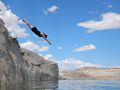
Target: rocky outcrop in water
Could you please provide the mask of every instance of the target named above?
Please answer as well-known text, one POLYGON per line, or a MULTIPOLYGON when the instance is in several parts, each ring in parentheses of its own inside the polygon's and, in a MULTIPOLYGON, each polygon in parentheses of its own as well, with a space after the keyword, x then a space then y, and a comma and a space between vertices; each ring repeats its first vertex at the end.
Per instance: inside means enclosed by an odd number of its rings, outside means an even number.
MULTIPOLYGON (((21 85, 26 82, 30 82, 33 81, 27 86, 36 87, 34 82, 40 82, 42 84, 43 81, 52 81, 52 83, 57 83, 58 81, 58 65, 55 63, 51 61, 46 60, 42 57, 30 51, 24 49, 20 49, 20 47, 16 38, 14 38, 10 37, 8 32, 4 25, 4 23, 0 18, 0 90, 10 90, 10 88, 9 86, 15 85, 17 83, 21 83, 21 85), (5 88, 4 86, 5 84, 5 88)), ((20 90, 24 90, 23 87, 22 89, 18 89, 20 90)), ((15 90, 13 89, 11 89, 11 90, 15 90)), ((27 90, 26 88, 25 90, 27 90)), ((30 90, 29 88, 28 90, 30 90)), ((40 87, 40 84, 39 85, 40 87)))

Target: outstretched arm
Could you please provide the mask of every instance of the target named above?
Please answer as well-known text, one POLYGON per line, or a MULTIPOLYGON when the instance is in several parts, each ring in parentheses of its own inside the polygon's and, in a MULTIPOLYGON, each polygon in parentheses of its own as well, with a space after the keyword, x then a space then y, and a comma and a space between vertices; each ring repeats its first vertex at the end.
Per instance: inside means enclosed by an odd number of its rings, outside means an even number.
POLYGON ((47 39, 43 33, 40 33, 45 40, 47 42, 51 45, 52 45, 50 41, 47 39))
POLYGON ((52 45, 50 41, 46 38, 44 38, 46 42, 47 41, 50 45, 52 45))
POLYGON ((21 20, 31 29, 34 27, 29 23, 29 22, 24 19, 21 20))

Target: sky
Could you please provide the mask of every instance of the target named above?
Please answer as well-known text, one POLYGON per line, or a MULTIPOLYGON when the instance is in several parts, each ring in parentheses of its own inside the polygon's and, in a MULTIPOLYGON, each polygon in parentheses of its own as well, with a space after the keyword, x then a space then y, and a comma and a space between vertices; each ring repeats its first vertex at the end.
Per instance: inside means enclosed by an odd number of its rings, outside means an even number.
POLYGON ((16 37, 19 39, 17 39, 21 47, 32 51, 42 56, 47 59, 51 60, 58 63, 60 69, 77 69, 83 67, 119 67, 120 65, 120 40, 119 42, 120 36, 120 0, 1 0, 0 3, 0 17, 5 23, 5 25, 9 32, 12 37, 16 37), (35 26, 39 29, 39 31, 46 33, 48 35, 48 39, 51 41, 52 45, 50 45, 44 41, 44 39, 37 36, 23 23, 21 19, 25 19, 35 26))

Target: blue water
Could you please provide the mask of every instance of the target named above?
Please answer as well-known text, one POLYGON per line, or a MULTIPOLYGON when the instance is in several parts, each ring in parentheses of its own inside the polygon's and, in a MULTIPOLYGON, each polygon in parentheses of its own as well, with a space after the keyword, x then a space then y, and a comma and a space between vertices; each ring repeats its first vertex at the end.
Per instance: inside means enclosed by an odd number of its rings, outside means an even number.
POLYGON ((120 80, 59 80, 59 82, 57 83, 55 83, 51 81, 33 81, 22 83, 17 83, 13 85, 11 84, 0 84, 0 90, 120 90, 120 80))
POLYGON ((55 90, 120 90, 120 80, 60 80, 59 83, 58 88, 55 90))

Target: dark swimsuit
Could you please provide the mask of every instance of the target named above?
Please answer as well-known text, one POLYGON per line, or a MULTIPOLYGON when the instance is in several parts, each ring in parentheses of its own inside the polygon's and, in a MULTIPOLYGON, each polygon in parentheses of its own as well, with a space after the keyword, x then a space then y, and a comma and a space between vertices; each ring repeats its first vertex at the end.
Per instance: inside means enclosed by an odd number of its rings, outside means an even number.
POLYGON ((38 31, 39 30, 35 27, 34 26, 31 30, 37 35, 40 37, 42 37, 42 35, 40 33, 42 32, 38 31))

